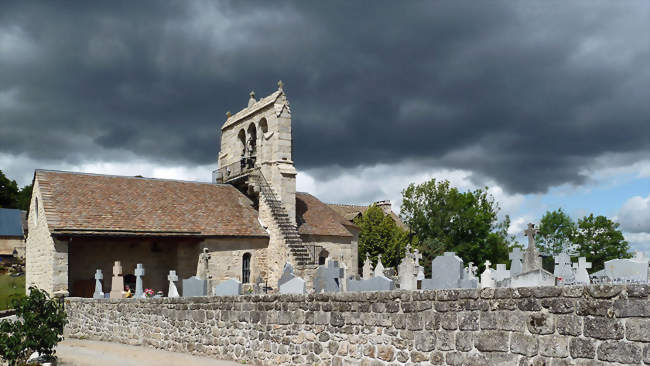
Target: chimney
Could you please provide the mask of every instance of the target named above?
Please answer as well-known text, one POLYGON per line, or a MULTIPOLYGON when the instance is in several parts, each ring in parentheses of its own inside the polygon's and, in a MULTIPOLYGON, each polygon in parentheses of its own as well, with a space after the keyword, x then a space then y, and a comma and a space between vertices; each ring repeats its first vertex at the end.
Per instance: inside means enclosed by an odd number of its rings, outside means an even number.
POLYGON ((378 201, 374 203, 374 205, 380 208, 381 208, 385 215, 391 215, 392 212, 391 205, 392 207, 391 202, 390 200, 381 200, 383 201, 378 201))

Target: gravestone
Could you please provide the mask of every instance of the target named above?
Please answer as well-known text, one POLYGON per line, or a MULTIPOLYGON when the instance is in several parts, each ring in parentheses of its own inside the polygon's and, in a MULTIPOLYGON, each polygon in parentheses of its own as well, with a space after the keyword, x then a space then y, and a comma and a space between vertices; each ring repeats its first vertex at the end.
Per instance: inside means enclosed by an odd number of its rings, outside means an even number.
POLYGON ((586 257, 578 257, 578 263, 573 263, 573 268, 575 268, 575 283, 582 284, 590 284, 590 278, 587 269, 591 268, 592 264, 586 261, 586 257))
POLYGON ((319 266, 313 280, 314 293, 329 292, 339 292, 341 289, 341 282, 344 276, 343 270, 339 266, 338 262, 334 260, 330 260, 327 264, 327 266, 319 266))
POLYGON ((168 295, 167 297, 171 298, 175 298, 179 297, 179 294, 177 288, 174 281, 178 281, 178 277, 175 270, 170 270, 168 275, 167 278, 169 282, 169 286, 168 295))
POLYGON ((199 256, 197 267, 196 277, 202 280, 209 280, 209 260, 211 259, 211 255, 209 253, 208 248, 203 248, 202 252, 199 256))
POLYGON ((122 273, 122 267, 120 261, 115 261, 113 268, 113 275, 111 285, 110 298, 122 298, 124 291, 124 279, 122 273))
POLYGON ((566 252, 562 252, 555 256, 554 278, 555 277, 559 285, 570 285, 575 283, 575 275, 572 268, 570 256, 566 252))
POLYGON ((377 264, 374 270, 374 275, 375 277, 380 276, 385 276, 384 269, 385 271, 382 261, 382 255, 380 254, 378 255, 377 264))
POLYGON ((511 276, 510 270, 506 270, 506 264, 497 264, 497 267, 496 271, 492 274, 492 278, 498 283, 510 278, 511 276))
POLYGON ((101 270, 102 269, 97 269, 96 272, 95 277, 94 277, 96 281, 95 286, 95 290, 93 296, 93 298, 97 299, 101 299, 105 297, 104 293, 103 292, 101 280, 103 280, 103 274, 101 270))
POLYGON ((463 275, 464 269, 462 259, 456 256, 454 252, 445 252, 443 256, 438 256, 432 260, 432 279, 424 279, 422 282, 422 289, 435 289, 458 288, 460 287, 460 281, 463 275))
POLYGON ((134 274, 136 277, 136 283, 135 298, 138 298, 145 297, 144 294, 143 289, 142 278, 145 274, 145 269, 144 269, 142 264, 138 263, 134 272, 134 274))
POLYGON ((463 270, 463 276, 460 281, 460 288, 478 288, 478 279, 476 276, 477 267, 473 265, 473 262, 469 262, 468 267, 463 270))
POLYGON ((637 254, 636 258, 628 259, 618 259, 610 260, 605 262, 605 272, 611 281, 621 281, 633 283, 648 283, 648 269, 649 265, 647 260, 642 256, 637 254))
POLYGON ((527 228, 524 232, 528 239, 528 246, 525 252, 523 260, 522 268, 522 272, 527 272, 542 269, 542 259, 536 247, 535 240, 535 236, 538 232, 538 230, 533 223, 529 223, 527 228))
POLYGON ((509 259, 511 259, 511 266, 510 273, 513 278, 515 276, 522 272, 522 263, 523 253, 520 248, 516 247, 515 247, 509 255, 509 259))
POLYGON ((409 290, 417 290, 417 275, 419 270, 417 262, 421 256, 417 250, 413 253, 409 250, 411 249, 410 245, 407 245, 406 250, 406 255, 402 260, 398 267, 398 277, 399 281, 400 289, 409 290))
POLYGON ((182 284, 183 297, 192 297, 207 296, 207 281, 199 278, 195 276, 193 276, 187 279, 183 279, 182 284))
POLYGON ((485 262, 485 269, 483 273, 481 275, 481 287, 483 288, 487 288, 496 287, 496 283, 492 277, 493 270, 489 267, 491 266, 491 262, 489 260, 485 262))
POLYGON ((365 259, 362 271, 362 275, 364 280, 368 280, 368 279, 372 278, 372 264, 369 255, 369 253, 366 253, 366 259, 365 259))
POLYGON ((242 286, 241 282, 235 279, 229 279, 222 282, 214 287, 213 296, 236 296, 241 294, 242 290, 242 286))
POLYGON ((293 268, 290 263, 285 263, 283 274, 278 282, 278 288, 280 294, 302 294, 306 293, 306 286, 305 281, 301 278, 297 277, 293 272, 293 268))
POLYGON ((383 276, 376 276, 368 280, 364 279, 360 280, 350 279, 347 280, 347 285, 348 291, 354 292, 373 291, 390 291, 395 289, 394 281, 383 276))

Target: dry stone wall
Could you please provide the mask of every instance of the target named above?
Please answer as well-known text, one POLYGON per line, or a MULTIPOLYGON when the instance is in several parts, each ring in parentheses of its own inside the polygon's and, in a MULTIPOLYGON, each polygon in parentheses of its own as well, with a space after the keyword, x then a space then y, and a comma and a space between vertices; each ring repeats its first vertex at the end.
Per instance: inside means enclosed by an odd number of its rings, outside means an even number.
POLYGON ((500 288, 422 291, 404 291, 299 295, 260 295, 224 297, 101 300, 68 298, 65 307, 70 319, 65 333, 70 337, 110 341, 204 355, 258 365, 589 365, 650 365, 650 304, 647 285, 601 285, 584 287, 500 288))

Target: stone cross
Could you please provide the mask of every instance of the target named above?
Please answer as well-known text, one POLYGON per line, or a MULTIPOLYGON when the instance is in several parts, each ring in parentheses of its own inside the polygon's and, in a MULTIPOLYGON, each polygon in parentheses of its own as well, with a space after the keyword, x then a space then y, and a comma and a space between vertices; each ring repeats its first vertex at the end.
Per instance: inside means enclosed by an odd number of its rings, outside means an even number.
POLYGON ((384 272, 384 267, 382 261, 381 254, 378 255, 377 264, 374 269, 374 275, 375 277, 382 276, 380 277, 385 277, 384 272))
POLYGON ((495 273, 494 273, 492 277, 495 281, 499 282, 511 277, 511 270, 506 270, 506 265, 504 264, 497 264, 497 268, 495 273))
POLYGON ((199 256, 196 277, 202 280, 209 280, 209 260, 211 259, 211 255, 209 253, 208 248, 203 248, 203 252, 199 256))
POLYGON ((542 261, 537 250, 535 243, 534 237, 538 231, 533 225, 535 224, 529 223, 527 228, 524 232, 528 239, 528 247, 525 252, 522 268, 522 272, 527 272, 542 269, 542 261))
POLYGON ((366 259, 365 259, 362 271, 362 276, 364 280, 369 280, 372 276, 372 264, 369 255, 369 253, 366 253, 366 259))
POLYGON ((411 246, 407 245, 406 252, 406 256, 402 260, 398 267, 398 273, 399 279, 400 289, 411 290, 417 290, 417 271, 415 259, 414 254, 410 252, 410 247, 411 246))
POLYGON ((535 246, 535 240, 534 238, 536 234, 537 234, 539 230, 537 229, 533 223, 529 223, 527 228, 524 232, 524 233, 528 238, 528 245, 531 246, 535 246))
POLYGON ((104 295, 102 287, 102 283, 99 281, 103 279, 103 274, 101 270, 102 269, 97 269, 96 272, 95 277, 94 277, 96 281, 95 287, 95 291, 93 295, 93 298, 99 299, 104 298, 104 295))
POLYGON ((334 260, 330 260, 327 265, 327 267, 323 266, 318 267, 316 274, 313 280, 314 293, 327 292, 340 292, 342 287, 341 280, 342 282, 344 274, 342 268, 340 268, 338 262, 334 260))
POLYGON ((517 275, 522 272, 522 263, 523 253, 519 247, 515 247, 509 255, 509 259, 511 259, 511 263, 510 272, 513 277, 517 275))
POLYGON ((169 282, 169 286, 168 295, 169 298, 175 298, 179 297, 179 294, 177 288, 174 281, 178 281, 178 277, 175 270, 170 270, 168 275, 167 278, 169 282))
POLYGON ((558 278, 558 284, 572 284, 575 280, 575 276, 571 267, 571 260, 568 254, 563 252, 555 256, 555 260, 554 275, 557 280, 558 278))
POLYGON ((575 269, 575 282, 582 284, 590 284, 590 278, 587 269, 592 268, 592 264, 586 261, 586 257, 579 257, 578 262, 573 264, 573 268, 575 269))
POLYGON ((124 289, 124 279, 122 275, 122 267, 120 261, 115 261, 113 268, 113 275, 111 285, 110 298, 122 298, 124 289))
POLYGON ((138 263, 135 269, 134 274, 136 277, 136 283, 135 298, 145 297, 144 296, 142 281, 142 278, 145 274, 145 269, 144 269, 142 264, 138 263))

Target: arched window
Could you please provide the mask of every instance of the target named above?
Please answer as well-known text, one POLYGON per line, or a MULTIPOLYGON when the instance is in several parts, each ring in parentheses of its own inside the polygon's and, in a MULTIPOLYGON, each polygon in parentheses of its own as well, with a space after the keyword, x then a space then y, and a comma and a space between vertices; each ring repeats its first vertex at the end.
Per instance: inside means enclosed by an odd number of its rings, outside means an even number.
POLYGON ((238 134, 238 138, 240 147, 240 152, 241 156, 245 156, 246 150, 246 137, 244 129, 241 129, 238 134))
POLYGON ((248 139, 246 143, 246 146, 248 155, 251 159, 255 159, 255 158, 257 154, 257 133, 256 128, 254 123, 251 123, 248 128, 247 131, 248 139))
POLYGON ((260 141, 260 146, 258 147, 259 155, 258 161, 262 162, 266 161, 270 159, 270 154, 269 154, 267 145, 265 142, 265 135, 268 131, 268 124, 266 119, 262 118, 259 123, 260 141))
POLYGON ((250 270, 251 254, 246 252, 243 256, 242 265, 242 283, 249 283, 250 281, 250 270))
POLYGON ((329 252, 326 250, 324 249, 323 248, 319 254, 319 256, 318 261, 319 265, 325 265, 326 260, 329 256, 329 252))

